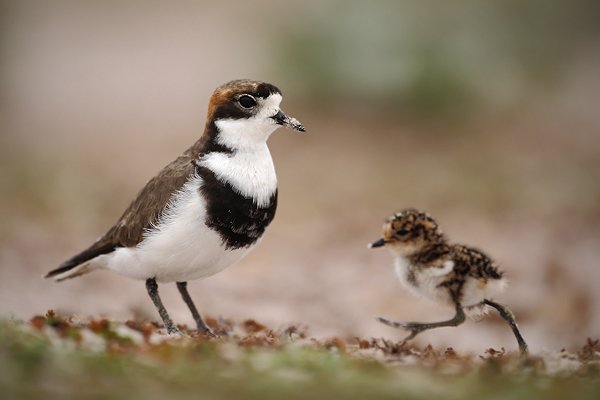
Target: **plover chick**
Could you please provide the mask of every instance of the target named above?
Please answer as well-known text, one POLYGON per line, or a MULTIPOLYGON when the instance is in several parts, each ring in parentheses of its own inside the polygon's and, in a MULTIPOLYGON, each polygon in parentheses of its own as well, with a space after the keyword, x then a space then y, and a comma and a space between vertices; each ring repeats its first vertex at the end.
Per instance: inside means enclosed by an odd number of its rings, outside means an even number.
POLYGON ((286 116, 279 107, 282 97, 280 90, 271 84, 250 80, 236 80, 225 84, 215 90, 209 102, 205 128, 199 140, 149 181, 113 226, 91 246, 63 263, 44 277, 60 281, 76 277, 99 269, 107 269, 133 279, 144 280, 150 296, 169 334, 179 332, 163 305, 158 293, 158 283, 175 282, 184 301, 191 311, 199 331, 213 336, 197 310, 187 290, 187 281, 211 276, 239 260, 255 247, 274 217, 277 204, 277 181, 274 166, 266 141, 277 127, 285 126, 297 131, 306 130, 296 119, 286 116))
POLYGON ((519 331, 513 314, 509 308, 492 300, 493 296, 503 290, 506 285, 506 280, 494 261, 484 253, 474 248, 456 244, 449 244, 435 220, 427 214, 414 209, 406 209, 388 218, 383 227, 383 237, 368 246, 372 248, 385 247, 389 249, 395 258, 395 268, 400 281, 414 294, 426 297, 440 304, 454 306, 456 314, 453 318, 445 321, 428 323, 391 321, 380 317, 379 321, 387 325, 408 330, 410 334, 403 340, 406 342, 425 330, 441 327, 457 326, 465 322, 465 314, 472 316, 485 313, 486 306, 494 307, 510 326, 515 336, 522 354, 527 354, 528 347, 519 331))

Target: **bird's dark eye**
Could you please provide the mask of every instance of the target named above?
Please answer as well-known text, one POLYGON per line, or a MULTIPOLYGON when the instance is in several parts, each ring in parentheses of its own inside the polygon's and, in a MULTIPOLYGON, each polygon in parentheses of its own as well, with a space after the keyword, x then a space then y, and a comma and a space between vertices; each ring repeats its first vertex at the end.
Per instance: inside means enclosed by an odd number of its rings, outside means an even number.
POLYGON ((396 232, 396 234, 399 236, 405 236, 409 234, 410 232, 409 230, 405 229, 401 229, 396 232))
POLYGON ((239 97, 238 101, 241 106, 248 109, 253 107, 257 104, 255 99, 251 96, 246 94, 239 97))

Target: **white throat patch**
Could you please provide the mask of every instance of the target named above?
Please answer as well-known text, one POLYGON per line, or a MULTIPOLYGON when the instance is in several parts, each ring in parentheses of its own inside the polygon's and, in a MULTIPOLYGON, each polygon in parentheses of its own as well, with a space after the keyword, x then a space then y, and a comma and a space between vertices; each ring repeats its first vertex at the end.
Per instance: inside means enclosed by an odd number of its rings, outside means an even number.
POLYGON ((264 99, 257 99, 259 112, 251 118, 233 119, 224 119, 216 121, 215 124, 219 132, 217 138, 218 143, 226 146, 234 150, 241 149, 245 147, 251 147, 256 144, 261 143, 265 143, 273 132, 280 126, 271 117, 275 115, 280 110, 279 105, 282 99, 281 95, 277 94, 273 94, 264 99))

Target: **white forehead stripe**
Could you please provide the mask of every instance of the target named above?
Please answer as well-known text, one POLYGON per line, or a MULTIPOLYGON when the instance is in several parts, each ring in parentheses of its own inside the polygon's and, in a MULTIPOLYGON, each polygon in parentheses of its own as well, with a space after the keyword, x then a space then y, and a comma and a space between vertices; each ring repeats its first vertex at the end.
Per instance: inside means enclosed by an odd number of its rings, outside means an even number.
POLYGON ((261 109, 258 115, 261 115, 265 117, 269 117, 276 114, 279 110, 279 107, 282 100, 282 96, 278 93, 274 93, 263 100, 259 98, 258 101, 259 106, 261 109))

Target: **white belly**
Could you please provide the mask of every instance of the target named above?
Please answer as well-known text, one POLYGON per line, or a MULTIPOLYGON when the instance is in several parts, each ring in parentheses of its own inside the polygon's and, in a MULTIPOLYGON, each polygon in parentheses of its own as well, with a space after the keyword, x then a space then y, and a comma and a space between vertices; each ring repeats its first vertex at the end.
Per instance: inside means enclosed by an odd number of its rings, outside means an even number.
MULTIPOLYGON (((454 303, 448 291, 438 286, 447 279, 447 275, 453 270, 454 265, 453 261, 445 261, 441 268, 430 268, 414 269, 403 257, 397 257, 395 261, 395 266, 396 272, 400 280, 413 294, 424 297, 439 303, 453 305, 454 303)), ((485 280, 472 277, 467 277, 463 286, 461 304, 465 307, 471 307, 479 304, 486 298, 493 298, 504 290, 506 283, 505 279, 496 280, 496 279, 485 280)))
POLYGON ((196 177, 186 183, 174 199, 160 220, 160 223, 146 234, 142 242, 133 248, 121 248, 112 253, 106 265, 108 269, 134 279, 142 279, 155 278, 160 282, 187 281, 207 277, 217 273, 239 260, 249 252, 254 246, 232 250, 226 249, 219 234, 205 225, 206 205, 199 191, 202 178, 196 177))
POLYGON ((466 281, 463 290, 462 304, 466 307, 477 305, 485 299, 493 299, 498 295, 503 292, 506 287, 507 283, 506 279, 490 279, 486 281, 479 279, 471 278, 466 281))

